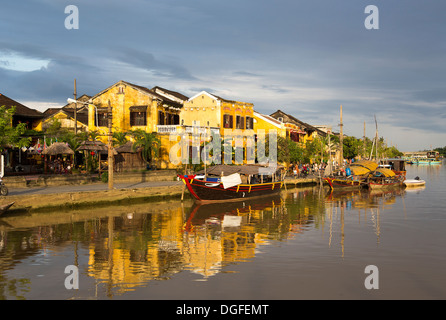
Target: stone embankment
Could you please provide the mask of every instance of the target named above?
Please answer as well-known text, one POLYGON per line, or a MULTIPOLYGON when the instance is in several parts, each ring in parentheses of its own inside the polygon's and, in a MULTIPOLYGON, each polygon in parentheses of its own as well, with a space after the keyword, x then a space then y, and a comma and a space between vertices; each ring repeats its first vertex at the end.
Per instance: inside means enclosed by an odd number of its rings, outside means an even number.
MULTIPOLYGON (((114 189, 108 190, 108 184, 100 181, 97 176, 84 176, 68 175, 31 177, 35 180, 19 177, 5 177, 4 181, 10 191, 8 196, 0 198, 0 205, 15 202, 9 212, 29 212, 89 208, 95 208, 108 205, 122 205, 162 201, 172 199, 187 199, 191 198, 183 183, 176 179, 176 172, 172 170, 161 170, 157 171, 120 174, 114 174, 114 189)), ((306 178, 294 179, 288 178, 284 188, 291 188, 316 184, 319 180, 312 178, 306 178)))

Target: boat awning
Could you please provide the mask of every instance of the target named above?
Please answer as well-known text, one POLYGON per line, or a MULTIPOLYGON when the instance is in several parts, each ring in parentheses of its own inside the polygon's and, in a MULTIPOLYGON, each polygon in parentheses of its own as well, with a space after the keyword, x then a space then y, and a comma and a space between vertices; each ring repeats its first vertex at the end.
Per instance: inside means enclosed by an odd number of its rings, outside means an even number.
POLYGON ((391 177, 395 176, 395 173, 391 170, 387 168, 377 168, 379 169, 375 170, 375 175, 378 176, 391 177))
MULTIPOLYGON (((236 173, 247 175, 270 174, 279 169, 283 168, 283 166, 277 165, 277 167, 257 164, 245 165, 230 165, 223 164, 219 165, 212 166, 207 168, 206 173, 207 175, 211 175, 220 177, 221 176, 227 176, 236 173), (266 169, 272 169, 272 172, 266 169)), ((195 173, 198 174, 204 174, 204 170, 201 170, 195 173)))
POLYGON ((363 175, 375 170, 378 166, 379 165, 375 162, 367 160, 362 160, 355 162, 350 165, 350 171, 351 169, 353 175, 363 175))

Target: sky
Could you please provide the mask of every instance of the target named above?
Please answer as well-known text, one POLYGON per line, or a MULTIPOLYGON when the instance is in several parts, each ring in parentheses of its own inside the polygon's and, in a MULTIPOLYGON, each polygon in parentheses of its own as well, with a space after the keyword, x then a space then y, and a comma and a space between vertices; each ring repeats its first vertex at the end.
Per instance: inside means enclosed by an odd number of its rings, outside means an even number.
POLYGON ((75 78, 78 95, 93 95, 121 80, 150 88, 159 86, 191 96, 204 90, 227 99, 254 103, 254 110, 268 115, 279 109, 311 125, 328 125, 339 133, 340 109, 342 104, 344 134, 362 138, 365 124, 367 138, 375 135, 375 115, 377 120, 379 136, 402 151, 414 151, 446 146, 446 19, 446 2, 438 0, 262 0, 129 0, 123 1, 101 0, 23 0, 3 2, 0 12, 0 93, 40 111, 65 105, 67 98, 72 98, 75 78), (65 9, 74 4, 78 10, 77 21, 74 12, 65 9), (368 5, 374 5, 376 10, 364 12, 368 5), (365 28, 372 23, 376 29, 365 28), (78 28, 66 28, 74 25, 75 20, 78 28))

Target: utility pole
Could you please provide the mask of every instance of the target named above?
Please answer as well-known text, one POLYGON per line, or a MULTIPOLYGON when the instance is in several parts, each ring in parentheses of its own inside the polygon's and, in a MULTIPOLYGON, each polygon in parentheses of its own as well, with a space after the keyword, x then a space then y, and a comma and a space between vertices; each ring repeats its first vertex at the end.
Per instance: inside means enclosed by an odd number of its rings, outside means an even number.
POLYGON ((77 132, 77 96, 76 83, 76 79, 74 79, 74 99, 76 102, 75 101, 74 116, 74 133, 76 136, 77 132))
POLYGON ((108 104, 108 189, 111 190, 113 189, 113 177, 114 159, 112 141, 112 108, 109 99, 108 104))
POLYGON ((339 123, 340 129, 340 147, 339 164, 341 168, 343 165, 343 128, 342 111, 342 104, 340 107, 340 125, 339 123))
POLYGON ((366 156, 366 123, 364 120, 364 128, 363 143, 363 153, 365 159, 366 156))

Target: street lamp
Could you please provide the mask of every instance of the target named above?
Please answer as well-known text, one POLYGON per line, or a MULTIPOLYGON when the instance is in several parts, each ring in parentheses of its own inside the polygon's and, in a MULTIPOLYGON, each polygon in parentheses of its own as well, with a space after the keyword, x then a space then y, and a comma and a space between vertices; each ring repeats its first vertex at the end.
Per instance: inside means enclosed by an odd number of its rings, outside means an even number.
MULTIPOLYGON (((111 190, 113 189, 113 173, 114 159, 112 141, 112 110, 111 105, 109 100, 108 103, 108 135, 107 133, 108 139, 108 189, 111 190)), ((91 103, 91 100, 87 101, 88 102, 83 102, 68 98, 67 101, 69 103, 80 103, 86 105, 86 104, 94 106, 96 113, 96 127, 98 127, 98 123, 97 106, 91 103)))

